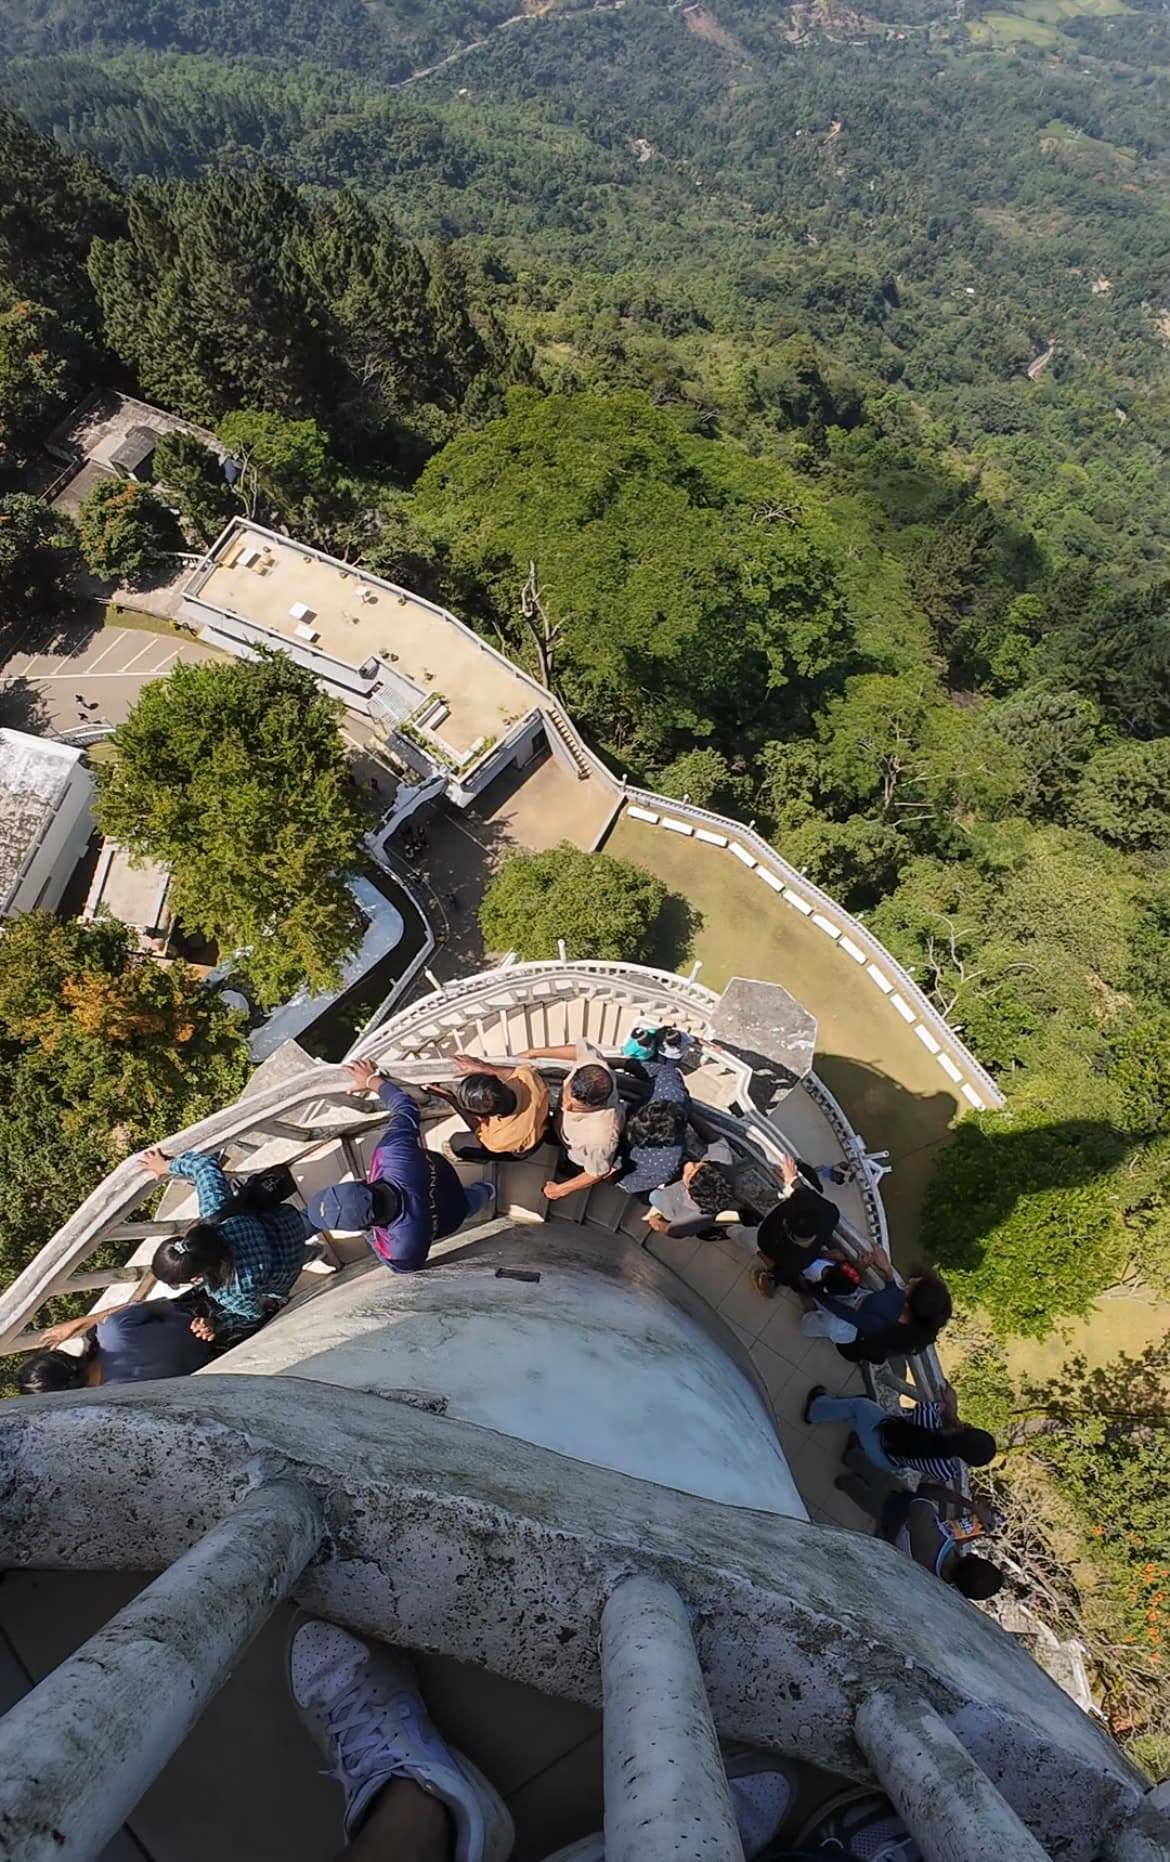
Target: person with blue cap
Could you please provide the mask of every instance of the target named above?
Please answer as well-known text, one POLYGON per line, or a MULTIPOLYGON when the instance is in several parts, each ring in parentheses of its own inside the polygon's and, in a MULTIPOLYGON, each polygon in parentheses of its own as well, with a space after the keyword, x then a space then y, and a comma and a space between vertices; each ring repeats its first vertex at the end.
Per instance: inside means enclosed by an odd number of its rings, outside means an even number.
POLYGON ((344 1182, 329 1186, 310 1201, 308 1216, 317 1229, 363 1232, 377 1257, 394 1272, 412 1272, 425 1266, 432 1243, 456 1231, 470 1216, 484 1210, 495 1195, 492 1185, 484 1180, 464 1186, 450 1161, 425 1147, 421 1137, 419 1105, 395 1082, 382 1076, 370 1061, 360 1060, 347 1066, 355 1093, 375 1092, 392 1117, 375 1150, 366 1183, 344 1182))

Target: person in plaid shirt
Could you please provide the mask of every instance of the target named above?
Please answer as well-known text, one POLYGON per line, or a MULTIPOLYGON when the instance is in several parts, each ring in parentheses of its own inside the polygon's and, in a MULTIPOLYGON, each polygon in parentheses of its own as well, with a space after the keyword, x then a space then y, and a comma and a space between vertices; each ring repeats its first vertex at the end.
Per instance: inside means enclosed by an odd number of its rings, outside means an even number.
POLYGON ((222 1347, 241 1341, 284 1304, 306 1260, 306 1244, 316 1231, 302 1211, 287 1204, 262 1212, 233 1209, 233 1190, 219 1163, 211 1156, 190 1151, 170 1160, 158 1149, 145 1153, 142 1163, 157 1177, 173 1176, 191 1181, 195 1187, 200 1219, 184 1235, 163 1241, 155 1253, 152 1264, 153 1276, 167 1286, 202 1285, 212 1309, 211 1316, 194 1318, 191 1329, 197 1336, 222 1347))

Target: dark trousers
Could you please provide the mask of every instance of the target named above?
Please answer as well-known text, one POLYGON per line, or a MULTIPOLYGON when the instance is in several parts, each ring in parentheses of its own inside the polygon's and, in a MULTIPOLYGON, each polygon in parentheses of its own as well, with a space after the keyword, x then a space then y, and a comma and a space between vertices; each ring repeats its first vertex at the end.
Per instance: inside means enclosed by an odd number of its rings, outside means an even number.
POLYGON ((453 1156, 462 1161, 520 1161, 533 1157, 542 1149, 545 1142, 543 1138, 526 1151, 510 1152, 491 1151, 478 1144, 474 1132, 465 1137, 459 1134, 454 1135, 449 1142, 453 1156))

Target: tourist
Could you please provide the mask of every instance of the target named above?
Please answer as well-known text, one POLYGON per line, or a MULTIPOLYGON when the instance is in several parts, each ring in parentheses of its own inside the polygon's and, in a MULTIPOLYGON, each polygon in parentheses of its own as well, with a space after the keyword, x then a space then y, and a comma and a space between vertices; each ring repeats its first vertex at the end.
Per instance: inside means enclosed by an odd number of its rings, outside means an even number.
MULTIPOLYGON (((287 1673, 293 1702, 344 1794, 343 1820, 347 1845, 339 1862, 508 1862, 515 1841, 511 1815, 497 1790, 464 1755, 448 1745, 430 1718, 412 1659, 403 1650, 359 1637, 322 1620, 303 1614, 294 1621, 288 1647, 287 1673)), ((742 1751, 725 1763, 729 1794, 745 1862, 776 1853, 773 1846, 797 1800, 798 1780, 784 1761, 762 1751, 742 1751)), ((547 1857, 547 1862, 605 1862, 605 1837, 599 1832, 547 1857)))
MULTIPOLYGON (((989 1560, 967 1551, 968 1538, 961 1535, 959 1525, 941 1518, 940 1505, 949 1503, 951 1496, 926 1484, 913 1493, 892 1485, 891 1478, 867 1463, 846 1457, 850 1471, 836 1479, 835 1487, 876 1520, 875 1535, 884 1538, 888 1543, 972 1601, 983 1601, 995 1596, 1005 1583, 1004 1573, 989 1560)), ((967 1501, 968 1508, 984 1526, 993 1523, 995 1517, 988 1507, 967 1501)))
POLYGON ((729 1145, 720 1139, 708 1147, 702 1159, 685 1162, 679 1181, 650 1193, 651 1209, 644 1220, 656 1231, 677 1238, 704 1234, 715 1226, 717 1216, 731 1214, 736 1215, 734 1182, 731 1173, 734 1159, 729 1145))
POLYGON ((684 1164, 687 1127, 691 1108, 690 1096, 678 1067, 650 1060, 646 1065, 636 1060, 631 1070, 650 1081, 650 1097, 627 1114, 623 1147, 629 1167, 617 1180, 620 1188, 630 1195, 649 1193, 678 1180, 684 1164))
POLYGON ((243 1208, 217 1159, 190 1151, 170 1160, 156 1148, 143 1154, 140 1161, 153 1176, 191 1181, 195 1188, 200 1219, 182 1235, 163 1241, 156 1250, 151 1264, 154 1277, 167 1287, 200 1286, 208 1298, 210 1312, 191 1321, 191 1329, 207 1343, 234 1343, 264 1323, 287 1299, 310 1254, 306 1246, 320 1226, 288 1202, 263 1210, 243 1208))
POLYGON ((610 1178, 618 1162, 624 1114, 615 1074, 599 1048, 585 1040, 572 1045, 524 1050, 518 1060, 559 1059, 577 1063, 564 1081, 555 1127, 569 1164, 577 1165, 577 1173, 563 1180, 551 1179, 544 1184, 544 1197, 554 1202, 610 1178))
POLYGON ((850 1362, 884 1363, 889 1356, 906 1356, 932 1345, 952 1315, 952 1300, 944 1281, 934 1270, 919 1267, 901 1286, 889 1257, 879 1248, 858 1260, 861 1267, 872 1266, 887 1283, 880 1291, 868 1293, 854 1309, 845 1308, 830 1298, 819 1298, 818 1305, 853 1324, 855 1335, 851 1341, 837 1341, 837 1350, 850 1362))
POLYGON ((400 1649, 367 1641, 314 1617, 295 1620, 288 1647, 287 1673, 293 1701, 344 1794, 345 1858, 359 1862, 508 1862, 515 1841, 512 1820, 502 1797, 466 1757, 449 1747, 433 1725, 419 1689, 413 1662, 400 1649))
POLYGON ((960 1426, 952 1392, 943 1404, 923 1403, 906 1413, 891 1413, 869 1397, 830 1397, 823 1385, 816 1385, 808 1394, 803 1413, 806 1424, 846 1422, 855 1434, 860 1454, 869 1465, 889 1474, 910 1469, 947 1488, 949 1497, 961 1507, 967 1504, 962 1487, 964 1467, 988 1465, 995 1457, 998 1445, 988 1431, 960 1426), (953 1423, 939 1426, 945 1416, 953 1416, 953 1423), (928 1415, 939 1422, 922 1420, 928 1415))
POLYGON ((193 1373, 209 1362, 213 1352, 206 1338, 193 1332, 191 1313, 166 1297, 128 1303, 50 1326, 41 1335, 45 1348, 33 1353, 21 1366, 17 1382, 22 1394, 40 1394, 60 1390, 162 1379, 193 1373), (55 1348, 79 1334, 87 1335, 85 1350, 77 1355, 55 1348))
POLYGON ((472 1215, 485 1209, 495 1195, 487 1181, 463 1185, 452 1163, 423 1145, 418 1105, 397 1083, 382 1076, 371 1062, 362 1059, 347 1066, 353 1093, 375 1092, 392 1116, 374 1151, 366 1183, 344 1182, 331 1185, 311 1200, 309 1218, 318 1229, 364 1232, 373 1253, 394 1272, 412 1272, 425 1266, 432 1243, 455 1232, 472 1215))
POLYGON ((480 1058, 461 1054, 453 1058, 461 1077, 453 1090, 443 1085, 429 1085, 428 1092, 452 1104, 471 1128, 471 1138, 454 1137, 449 1145, 454 1156, 462 1161, 497 1157, 524 1158, 542 1146, 550 1123, 550 1101, 548 1088, 536 1067, 524 1062, 508 1067, 494 1066, 480 1058))
POLYGON ((765 1215, 756 1234, 756 1246, 762 1261, 751 1274, 754 1287, 764 1298, 773 1298, 778 1284, 802 1291, 803 1272, 820 1257, 837 1252, 830 1246, 841 1217, 839 1207, 820 1193, 817 1173, 786 1152, 774 1171, 780 1185, 780 1199, 765 1215))

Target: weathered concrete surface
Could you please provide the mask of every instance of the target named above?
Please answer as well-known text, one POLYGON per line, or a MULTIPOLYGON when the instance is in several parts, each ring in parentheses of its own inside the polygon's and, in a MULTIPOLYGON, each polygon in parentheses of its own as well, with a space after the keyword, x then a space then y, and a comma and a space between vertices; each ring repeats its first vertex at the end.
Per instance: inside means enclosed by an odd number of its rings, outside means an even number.
POLYGON ((734 976, 727 986, 711 1019, 714 1038, 744 1058, 759 1077, 752 1085, 759 1104, 768 1105, 788 1091, 811 1071, 816 1047, 817 1024, 814 1016, 781 985, 734 976))
POLYGON ((809 1517, 784 1456, 767 1401, 744 1350, 706 1304, 656 1259, 605 1232, 556 1219, 543 1225, 517 1225, 484 1241, 475 1240, 416 1275, 392 1275, 377 1265, 289 1313, 200 1376, 285 1374, 393 1397, 410 1396, 435 1410, 619 1472, 730 1504, 809 1517))
POLYGON ((988 1857, 1010 1858, 1012 1862, 1050 1862, 1048 1857, 989 1779, 939 1716, 908 1689, 895 1691, 875 1690, 859 1709, 856 1719, 857 1736, 888 1794, 929 1862, 985 1862, 988 1857))
POLYGON ((686 1862, 744 1862, 723 1762, 685 1608, 676 1590, 655 1578, 636 1576, 617 1586, 603 1611, 601 1645, 606 1862, 650 1862, 650 1858, 686 1857, 686 1862))
POLYGON ((235 1510, 0 1719, 0 1853, 23 1862, 86 1862, 102 1850, 223 1683, 238 1657, 317 1548, 323 1532, 323 1517, 313 1491, 289 1480, 277 1480, 253 1490, 235 1510))
POLYGON ((318 1489, 332 1538, 294 1590, 301 1601, 356 1629, 447 1654, 594 1706, 601 1700, 597 1641, 604 1602, 624 1576, 647 1571, 672 1583, 687 1603, 719 1733, 797 1756, 852 1777, 873 1777, 852 1733, 855 1712, 872 1689, 907 1681, 952 1727, 1043 1844, 1066 1862, 1090 1862, 1105 1833, 1136 1813, 1146 1783, 1103 1732, 993 1622, 880 1542, 782 1517, 705 1501, 614 1473, 412 1405, 298 1378, 223 1375, 9 1402, 0 1408, 0 1558, 13 1565, 158 1568, 172 1561, 261 1480, 289 1473, 318 1489))

